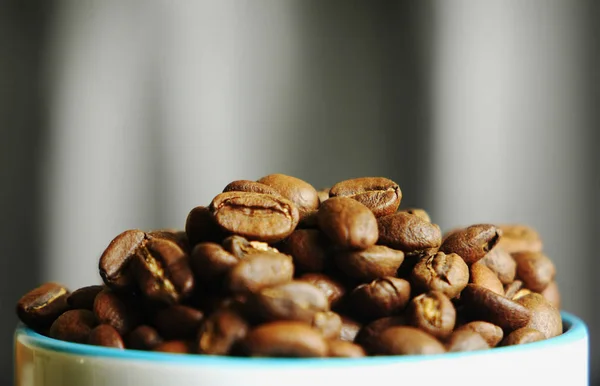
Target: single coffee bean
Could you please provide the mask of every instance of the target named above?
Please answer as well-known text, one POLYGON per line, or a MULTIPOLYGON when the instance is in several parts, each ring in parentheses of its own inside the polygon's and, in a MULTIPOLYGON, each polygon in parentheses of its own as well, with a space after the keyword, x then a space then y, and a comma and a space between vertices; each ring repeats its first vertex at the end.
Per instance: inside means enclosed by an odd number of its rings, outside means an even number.
POLYGON ((361 329, 362 328, 362 324, 355 320, 344 315, 340 315, 342 319, 342 327, 340 333, 340 338, 341 340, 353 342, 361 329))
POLYGON ((99 269, 100 275, 105 284, 114 289, 127 290, 133 288, 134 281, 129 269, 130 262, 136 254, 138 250, 145 240, 146 236, 144 232, 140 230, 135 229, 133 230, 128 230, 120 234, 112 240, 101 256, 99 262, 99 269))
POLYGON ((67 288, 57 283, 51 282, 42 285, 32 290, 18 300, 16 311, 18 316, 21 321, 31 328, 40 329, 48 327, 64 312, 68 309, 67 299, 69 295, 67 288))
POLYGON ((466 330, 472 331, 477 333, 481 335, 487 343, 489 347, 496 347, 503 337, 503 331, 500 327, 488 322, 480 321, 474 321, 465 324, 455 329, 455 332, 466 330))
POLYGON ((346 289, 342 283, 335 279, 331 277, 324 274, 318 273, 309 273, 303 275, 298 278, 298 280, 307 282, 312 284, 321 290, 326 296, 331 307, 332 308, 336 307, 346 293, 346 289))
POLYGON ((140 325, 130 332, 127 336, 126 340, 127 344, 127 348, 132 349, 139 350, 143 350, 150 351, 163 342, 162 338, 157 331, 153 327, 146 325, 140 325))
POLYGON ((319 207, 319 198, 316 189, 308 183, 298 178, 289 176, 282 174, 272 174, 258 179, 258 182, 269 186, 275 189, 284 197, 293 202, 300 212, 300 217, 304 217, 305 214, 319 207))
POLYGON ((319 227, 328 237, 334 244, 342 248, 353 249, 363 249, 375 244, 378 238, 377 221, 373 213, 365 206, 357 201, 350 198, 342 197, 332 197, 322 204, 317 215, 319 227))
POLYGON ((231 269, 239 262, 239 258, 226 251, 221 245, 210 242, 197 243, 192 252, 190 259, 190 267, 195 276, 198 280, 198 285, 207 288, 217 287, 220 289, 224 278, 231 269))
POLYGON ((334 357, 357 358, 366 356, 364 349, 360 346, 354 343, 337 339, 339 340, 328 340, 328 350, 327 357, 334 357))
POLYGON ((223 189, 222 193, 237 191, 255 193, 268 194, 276 196, 281 196, 281 194, 275 189, 267 185, 258 182, 247 180, 237 180, 230 183, 223 189))
POLYGON ((514 296, 518 293, 517 292, 524 288, 523 287, 523 282, 519 280, 515 280, 515 281, 507 285, 505 285, 504 289, 505 293, 505 297, 514 300, 514 296))
POLYGON ((559 310, 553 306, 541 295, 537 293, 531 293, 516 300, 517 303, 531 311, 531 317, 525 327, 533 328, 543 333, 546 338, 557 336, 563 333, 562 319, 559 310))
POLYGON ((557 283, 553 280, 540 294, 551 304, 557 309, 560 310, 561 302, 561 297, 559 289, 557 283))
POLYGON ((266 321, 283 320, 295 320, 310 323, 317 312, 322 312, 329 311, 329 304, 325 295, 322 291, 315 286, 309 283, 301 281, 292 281, 280 284, 265 288, 257 292, 253 298, 257 310, 260 316, 266 321))
POLYGON ((151 231, 146 233, 146 237, 149 239, 155 238, 156 239, 166 239, 171 241, 175 243, 183 250, 188 254, 191 250, 190 245, 187 236, 185 232, 174 229, 162 229, 151 231))
POLYGON ((397 212, 397 213, 378 218, 379 239, 378 243, 408 253, 415 253, 437 249, 441 243, 441 230, 437 224, 433 224, 416 215, 404 212, 397 212))
POLYGON ((221 228, 227 232, 241 236, 251 240, 262 241, 270 243, 280 241, 293 232, 299 222, 299 213, 295 204, 285 198, 264 194, 244 192, 228 192, 217 195, 210 204, 210 211, 221 228))
POLYGON ((258 291, 263 288, 287 282, 292 280, 294 272, 292 257, 281 253, 265 252, 252 254, 232 268, 228 275, 228 286, 230 291, 234 293, 253 293, 258 291))
POLYGON ((52 324, 49 331, 49 336, 55 339, 78 343, 86 343, 89 335, 93 328, 97 325, 97 321, 92 312, 88 310, 71 310, 67 311, 58 317, 52 324))
POLYGON ((122 338, 118 332, 111 325, 105 324, 100 324, 93 329, 89 334, 87 343, 93 345, 123 349, 125 348, 122 338))
POLYGON ((220 243, 227 235, 218 225, 208 208, 203 206, 197 206, 190 211, 186 219, 185 227, 185 231, 191 247, 201 242, 211 242, 220 243))
POLYGON ((513 258, 515 259, 517 266, 517 275, 523 282, 527 288, 535 292, 542 292, 554 279, 556 272, 555 267, 551 260, 545 255, 540 252, 518 252, 513 254, 513 258))
POLYGON ((312 328, 307 324, 295 321, 276 321, 258 326, 249 332, 244 342, 245 350, 248 356, 257 357, 325 357, 328 351, 328 344, 319 332, 312 328))
POLYGON ((226 355, 230 353, 235 344, 236 344, 246 337, 249 327, 247 321, 242 317, 240 313, 229 307, 223 307, 210 315, 202 324, 198 332, 197 339, 197 352, 201 354, 216 355, 226 355))
POLYGON ((71 293, 67 298, 67 303, 71 309, 84 309, 93 310, 93 306, 95 298, 105 287, 101 285, 94 285, 90 286, 83 287, 71 293))
POLYGON ((519 252, 541 252, 543 248, 542 241, 537 231, 531 227, 523 224, 501 224, 496 226, 501 230, 502 234, 499 244, 505 251, 511 254, 519 252))
POLYGON ((465 306, 466 310, 479 320, 486 321, 495 324, 505 330, 514 330, 528 325, 532 316, 532 312, 527 308, 521 304, 480 286, 472 284, 468 284, 461 294, 461 301, 465 306))
POLYGON ((250 241, 243 237, 235 235, 227 237, 223 240, 222 245, 224 249, 239 259, 242 259, 251 254, 256 253, 268 251, 273 252, 279 252, 278 250, 270 246, 266 243, 258 241, 250 241))
POLYGON ((405 326, 409 325, 408 318, 404 315, 397 316, 387 317, 377 319, 362 327, 354 340, 358 344, 365 348, 367 352, 371 353, 373 343, 376 342, 378 335, 388 328, 395 326, 405 326))
POLYGON ((514 331, 510 333, 502 343, 502 346, 508 346, 517 345, 535 342, 547 339, 545 335, 539 331, 535 329, 527 327, 523 327, 514 331))
POLYGON ((339 269, 348 276, 355 279, 363 281, 368 281, 387 276, 396 276, 397 271, 404 260, 404 252, 392 249, 388 247, 379 245, 374 245, 362 250, 357 250, 341 251, 335 255, 335 261, 339 269))
POLYGON ((328 251, 329 244, 325 235, 320 231, 316 229, 296 229, 281 245, 281 251, 292 256, 295 267, 299 272, 321 272, 328 264, 328 251))
POLYGON ((511 255, 501 247, 497 245, 491 250, 480 260, 478 262, 486 266, 495 273, 502 284, 509 284, 514 281, 516 274, 516 263, 511 255))
POLYGON ((313 317, 311 322, 311 326, 317 330, 322 334, 325 339, 331 339, 338 338, 340 334, 342 326, 342 321, 341 317, 337 313, 330 311, 316 312, 313 317))
POLYGON ((322 203, 328 199, 329 199, 329 196, 330 188, 325 188, 317 191, 320 203, 322 203))
POLYGON ((445 352, 444 346, 432 336, 416 328, 407 326, 395 326, 388 328, 378 335, 372 346, 374 355, 426 355, 441 354, 445 352))
POLYGON ((494 272, 484 265, 478 262, 470 266, 470 275, 469 282, 486 288, 500 295, 504 295, 504 288, 501 282, 494 272))
POLYGON ((401 210, 398 212, 403 212, 415 215, 419 217, 428 222, 431 222, 431 218, 429 214, 423 209, 417 208, 406 208, 408 209, 401 210))
POLYGON ((175 354, 193 354, 193 346, 191 342, 180 340, 173 340, 171 341, 166 341, 158 345, 154 349, 154 351, 175 354))
POLYGON ((415 266, 411 274, 411 281, 415 288, 423 292, 432 290, 436 291, 440 291, 450 298, 454 298, 458 296, 468 283, 469 277, 469 268, 460 256, 454 253, 446 254, 442 252, 422 257, 415 266))
POLYGON ((161 309, 155 314, 154 323, 161 335, 168 340, 189 339, 194 338, 204 316, 203 312, 194 308, 182 305, 174 305, 161 309))
POLYGON ((412 325, 422 330, 439 339, 446 339, 452 332, 454 328, 456 320, 456 311, 453 304, 448 297, 441 292, 437 291, 431 291, 426 293, 419 295, 412 299, 407 310, 407 315, 412 325))
POLYGON ((100 324, 108 324, 115 328, 120 335, 125 335, 139 324, 141 320, 141 316, 139 310, 131 300, 118 295, 109 289, 104 289, 96 296, 93 307, 94 314, 100 324))
POLYGON ((329 197, 349 197, 361 203, 370 209, 376 217, 388 215, 396 212, 401 201, 402 193, 398 185, 394 182, 386 178, 380 177, 362 177, 343 181, 336 184, 332 187, 329 193, 329 197))
POLYGON ((350 299, 352 307, 357 315, 367 320, 371 320, 400 313, 406 306, 410 298, 411 291, 409 282, 403 279, 392 277, 383 277, 375 280, 367 284, 363 284, 354 289, 350 295, 350 299))
POLYGON ((488 224, 476 224, 452 233, 444 242, 440 247, 440 251, 448 254, 455 253, 459 255, 469 265, 473 264, 485 256, 498 242, 500 238, 500 231, 494 225, 488 224))
POLYGON ((468 330, 457 330, 451 334, 446 343, 446 348, 448 352, 461 352, 482 350, 489 349, 490 347, 484 338, 478 333, 474 331, 468 330))

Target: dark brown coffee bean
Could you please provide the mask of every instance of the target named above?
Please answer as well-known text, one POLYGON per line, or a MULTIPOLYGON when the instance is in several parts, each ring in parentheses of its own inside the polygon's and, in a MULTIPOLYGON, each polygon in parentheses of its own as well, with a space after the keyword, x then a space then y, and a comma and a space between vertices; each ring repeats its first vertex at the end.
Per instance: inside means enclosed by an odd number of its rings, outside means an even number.
POLYGON ((90 286, 83 287, 71 293, 67 298, 67 303, 71 309, 84 309, 93 310, 93 306, 95 298, 105 287, 101 285, 94 285, 90 286))
POLYGON ((160 333, 164 338, 169 340, 188 339, 194 338, 196 334, 204 316, 203 312, 194 308, 182 305, 172 305, 172 306, 159 310, 154 319, 154 323, 160 333))
POLYGON ((342 248, 353 249, 363 249, 375 244, 378 238, 377 221, 372 212, 365 206, 357 201, 350 198, 342 197, 333 197, 324 202, 319 209, 318 215, 318 221, 319 227, 328 237, 334 244, 342 248))
POLYGON ((301 281, 292 281, 264 288, 256 293, 253 298, 259 315, 266 321, 283 320, 295 320, 310 323, 317 312, 329 311, 329 304, 324 293, 315 286, 309 283, 301 281))
POLYGON ((331 277, 324 274, 318 273, 309 273, 302 276, 297 280, 308 282, 312 284, 321 290, 326 296, 331 307, 332 308, 336 307, 339 304, 346 292, 346 289, 342 283, 335 279, 331 277))
POLYGON ((407 310, 407 316, 413 326, 419 328, 424 331, 437 338, 444 340, 451 334, 454 328, 456 320, 456 311, 453 304, 448 297, 441 292, 437 291, 432 291, 419 295, 412 299, 407 310))
POLYGON ((481 335, 490 347, 496 347, 503 337, 503 331, 500 327, 488 322, 480 321, 474 321, 465 324, 455 329, 455 332, 466 330, 473 331, 481 335))
POLYGON ((190 258, 190 267, 195 276, 198 280, 198 285, 206 288, 211 287, 221 287, 224 278, 231 269, 239 262, 238 258, 228 252, 218 244, 209 242, 203 242, 196 245, 192 251, 190 258))
POLYGON ((171 341, 167 341, 160 344, 155 347, 153 351, 175 354, 189 354, 193 353, 193 346, 191 342, 180 340, 173 340, 171 341))
POLYGON ((300 272, 321 272, 327 266, 328 260, 328 256, 327 249, 329 244, 325 235, 320 231, 316 229, 298 229, 291 234, 281 245, 282 252, 286 253, 292 256, 296 269, 300 272))
POLYGON ((365 348, 367 352, 373 351, 372 346, 376 340, 377 336, 389 327, 398 326, 405 326, 409 325, 408 318, 404 315, 400 315, 398 316, 386 317, 378 319, 362 327, 354 340, 358 344, 365 348))
POLYGON ((505 293, 505 297, 514 300, 514 296, 518 293, 517 292, 523 289, 523 282, 519 280, 515 280, 515 281, 504 287, 505 293))
POLYGON ((312 210, 307 212, 306 212, 302 215, 298 224, 297 229, 318 229, 318 210, 312 210))
POLYGON ((486 266, 494 272, 502 283, 506 285, 511 283, 514 281, 516 274, 516 263, 510 254, 501 247, 497 245, 493 249, 484 256, 479 262, 480 263, 486 266))
POLYGON ((212 242, 219 243, 228 235, 219 226, 216 222, 209 209, 203 206, 197 206, 190 211, 186 219, 185 227, 185 231, 191 247, 201 242, 212 242))
POLYGON ((385 277, 374 280, 370 283, 361 285, 354 289, 350 296, 351 303, 356 315, 366 319, 371 320, 400 313, 406 306, 409 300, 411 291, 409 282, 403 279, 392 277, 385 277))
POLYGON ((398 212, 403 212, 415 215, 419 217, 428 222, 432 222, 431 221, 430 215, 423 209, 417 208, 406 208, 408 209, 401 210, 398 212))
POLYGON ((96 296, 93 307, 94 314, 100 324, 108 324, 115 328, 121 335, 125 335, 139 324, 141 320, 140 312, 130 299, 124 299, 109 289, 105 289, 96 296))
POLYGON ((320 203, 322 203, 328 199, 329 199, 329 196, 330 188, 325 188, 317 191, 320 203))
POLYGON ((478 333, 474 331, 468 330, 458 330, 451 334, 446 343, 446 348, 448 352, 461 352, 483 350, 490 348, 485 339, 478 333))
POLYGON ((191 249, 187 236, 185 232, 174 229, 160 229, 158 230, 154 230, 146 233, 146 238, 151 239, 153 238, 158 239, 166 239, 171 241, 177 244, 183 250, 187 253, 189 253, 191 249))
POLYGON ((548 302, 542 295, 535 293, 531 293, 515 300, 520 305, 531 311, 531 317, 526 325, 522 326, 535 329, 543 333, 546 338, 550 338, 562 334, 563 330, 562 319, 559 311, 548 302))
POLYGON ((48 327, 64 312, 68 309, 67 299, 69 295, 67 288, 57 283, 50 282, 32 290, 19 299, 16 310, 18 316, 21 321, 31 328, 40 329, 48 327))
POLYGON ((404 260, 404 252, 392 249, 388 247, 379 245, 375 245, 362 250, 357 250, 341 251, 335 255, 335 261, 339 269, 348 276, 363 281, 368 281, 387 276, 396 276, 397 271, 404 260))
POLYGON ((447 254, 438 251, 438 253, 421 258, 414 268, 411 274, 411 281, 415 288, 423 292, 432 290, 435 291, 440 291, 450 298, 456 298, 468 283, 469 277, 469 271, 468 267, 461 257, 455 253, 447 254))
POLYGON ((240 262, 230 270, 228 277, 228 287, 231 292, 236 293, 253 293, 258 291, 263 288, 287 282, 292 280, 294 272, 294 268, 291 256, 279 253, 266 252, 252 254, 240 262))
POLYGON ((501 224, 496 227, 501 230, 502 236, 498 244, 507 252, 511 254, 519 252, 541 252, 543 248, 542 241, 537 231, 531 227, 523 224, 501 224))
POLYGON ((123 349, 125 348, 122 338, 118 332, 111 326, 107 324, 102 324, 95 327, 89 334, 87 343, 93 345, 123 349))
POLYGON ((115 289, 125 290, 133 288, 134 281, 129 269, 130 262, 136 254, 146 237, 142 230, 128 230, 120 234, 112 240, 100 258, 99 263, 99 267, 100 275, 105 284, 115 289))
POLYGON ((281 196, 281 194, 275 189, 267 185, 258 182, 247 180, 237 180, 230 183, 223 189, 223 193, 235 191, 257 193, 264 194, 268 194, 276 196, 281 196))
POLYGON ((432 336, 416 328, 407 326, 395 326, 388 328, 378 335, 372 345, 374 355, 426 355, 441 354, 445 352, 444 346, 432 336))
POLYGON ((226 355, 230 353, 235 344, 246 337, 249 327, 247 322, 239 313, 230 308, 224 307, 211 314, 202 324, 198 332, 197 341, 197 350, 199 354, 220 355, 226 355))
POLYGON ((400 204, 402 197, 402 193, 398 185, 394 182, 386 178, 378 177, 364 177, 342 181, 336 184, 332 187, 329 193, 329 197, 348 197, 354 199, 367 207, 373 212, 376 217, 380 217, 394 213, 400 204))
POLYGON ((468 284, 461 294, 461 301, 469 312, 479 320, 487 321, 496 325, 505 330, 514 330, 526 326, 529 322, 532 316, 532 312, 527 308, 519 303, 497 294, 483 287, 477 286, 473 284, 468 284))
POLYGON ((86 343, 89 335, 93 328, 97 325, 97 321, 92 312, 88 310, 69 310, 58 317, 52 324, 49 331, 49 336, 55 339, 78 343, 86 343))
POLYGON ((462 257, 465 262, 470 265, 476 262, 485 256, 498 242, 500 238, 500 231, 494 225, 488 224, 476 224, 457 231, 448 237, 440 247, 440 251, 448 254, 455 253, 462 257))
POLYGON ((342 319, 342 326, 339 339, 343 340, 353 342, 361 329, 362 328, 362 324, 355 320, 349 317, 344 315, 340 315, 342 319))
POLYGON ((470 276, 469 281, 470 283, 484 287, 500 295, 504 295, 504 288, 502 284, 494 272, 484 265, 478 262, 470 266, 470 276))
POLYGON ((547 339, 546 338, 545 335, 539 331, 532 328, 527 327, 523 327, 514 331, 510 333, 502 343, 502 346, 508 346, 517 345, 535 342, 547 339))
POLYGON ((328 350, 327 357, 334 357, 357 358, 366 356, 364 349, 360 346, 354 343, 342 340, 328 340, 328 350))
POLYGON ((262 241, 271 243, 279 241, 291 234, 298 224, 299 214, 297 207, 290 201, 284 198, 265 194, 242 192, 228 192, 217 195, 210 204, 210 210, 219 226, 226 231, 246 238, 250 240, 262 241))
POLYGON ((276 249, 271 247, 266 243, 258 241, 250 241, 243 237, 235 235, 227 237, 223 240, 222 245, 224 249, 239 259, 242 259, 251 254, 256 253, 268 251, 273 252, 280 252, 276 249))
POLYGON ((337 313, 330 311, 324 311, 315 313, 312 319, 311 324, 312 327, 321 332, 321 333, 325 339, 331 339, 338 338, 340 334, 342 326, 342 321, 341 317, 337 313))
POLYGON ((301 217, 313 210, 317 209, 319 206, 319 200, 317 191, 312 185, 298 178, 282 174, 272 174, 258 179, 258 182, 269 186, 275 189, 284 197, 293 202, 298 209, 301 217))
POLYGON ((559 289, 557 283, 553 280, 540 294, 551 304, 557 309, 560 310, 561 302, 561 297, 559 289))
POLYGON ((126 339, 127 343, 127 348, 131 349, 140 350, 144 350, 148 351, 152 350, 157 346, 163 342, 162 338, 154 328, 147 325, 140 325, 133 330, 128 334, 126 339))
POLYGON ((551 260, 545 255, 539 252, 519 252, 512 255, 516 262, 517 266, 517 275, 523 282, 527 288, 535 292, 542 292, 554 279, 556 272, 555 267, 551 260))
POLYGON ((307 324, 295 321, 277 321, 261 325, 250 331, 245 340, 244 345, 247 355, 254 357, 325 357, 328 352, 328 344, 319 332, 312 328, 307 324))
POLYGON ((437 224, 433 224, 416 215, 404 212, 397 212, 397 213, 378 218, 379 239, 378 243, 396 249, 401 250, 406 253, 415 253, 437 249, 441 243, 441 230, 437 224))

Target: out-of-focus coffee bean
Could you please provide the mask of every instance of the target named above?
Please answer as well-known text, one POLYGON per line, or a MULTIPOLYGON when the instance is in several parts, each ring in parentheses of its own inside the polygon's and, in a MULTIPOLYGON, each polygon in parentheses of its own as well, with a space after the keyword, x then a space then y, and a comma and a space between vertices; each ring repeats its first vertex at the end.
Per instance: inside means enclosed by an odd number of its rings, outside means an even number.
POLYGON ((473 331, 481 335, 490 347, 494 347, 497 346, 504 336, 503 331, 500 327, 488 322, 480 321, 474 321, 465 324, 455 329, 455 332, 466 330, 473 331))
POLYGON ((283 196, 295 204, 300 213, 300 217, 304 217, 305 214, 319 207, 319 198, 316 189, 310 184, 298 178, 282 174, 273 174, 260 178, 258 182, 269 186, 275 189, 283 196))
POLYGON ((504 250, 510 254, 520 252, 541 252, 543 248, 542 241, 537 231, 531 227, 523 224, 500 224, 496 226, 501 230, 502 234, 499 244, 504 250))
POLYGON ((329 197, 349 197, 361 203, 370 209, 376 217, 379 217, 395 213, 402 199, 402 193, 398 185, 391 180, 381 177, 363 177, 342 181, 334 185, 329 192, 329 197))
POLYGON ((490 347, 484 338, 478 333, 474 331, 468 330, 457 330, 451 334, 446 343, 446 348, 448 352, 456 352, 475 351, 480 350, 489 349, 490 347))
POLYGON ((500 231, 494 225, 488 224, 477 224, 454 232, 448 237, 440 247, 440 251, 448 254, 453 253, 458 254, 469 266, 482 258, 490 251, 491 251, 498 242, 500 238, 500 231))
POLYGON ((551 304, 557 309, 560 310, 561 302, 561 297, 558 285, 555 281, 552 281, 540 294, 551 304))
POLYGON ((204 206, 197 206, 190 211, 186 219, 185 227, 185 231, 191 248, 201 242, 215 242, 220 243, 227 235, 227 233, 219 227, 209 209, 204 206))
POLYGON ((251 254, 232 268, 228 275, 228 282, 229 290, 235 293, 253 293, 258 291, 263 288, 291 281, 294 273, 294 269, 292 257, 281 253, 265 252, 251 254))
POLYGON ((419 208, 409 208, 401 210, 398 212, 403 212, 415 215, 419 217, 428 222, 432 222, 431 221, 430 215, 423 209, 419 208))
POLYGON ((373 343, 372 347, 374 355, 426 355, 441 354, 445 352, 444 346, 432 336, 414 327, 404 326, 396 326, 388 328, 378 335, 373 343))
POLYGON ((317 215, 319 227, 333 243, 341 248, 352 249, 363 249, 375 244, 378 238, 377 220, 371 210, 359 202, 350 198, 344 197, 332 197, 323 203, 320 207, 317 215))
POLYGON ((127 348, 131 349, 140 350, 147 350, 145 351, 153 350, 157 346, 163 342, 163 339, 153 327, 146 325, 140 325, 133 330, 127 335, 126 340, 127 344, 127 348))
POLYGON ((341 317, 337 313, 330 311, 324 311, 315 313, 312 319, 311 324, 312 327, 321 332, 321 333, 325 339, 331 339, 338 338, 340 334, 342 326, 342 321, 341 317))
POLYGON ((172 305, 157 312, 154 319, 154 323, 161 335, 163 337, 168 340, 189 339, 194 338, 204 316, 202 311, 183 305, 172 305))
POLYGON ((523 282, 519 280, 515 280, 515 281, 509 284, 504 286, 505 292, 505 297, 515 300, 514 299, 515 294, 523 288, 523 282))
POLYGON ((412 299, 407 310, 407 315, 412 325, 422 330, 439 339, 446 339, 452 332, 454 328, 456 320, 456 311, 453 304, 448 297, 441 292, 437 291, 431 291, 426 293, 419 295, 412 299))
POLYGON ((321 272, 328 264, 328 248, 329 244, 325 235, 320 231, 316 229, 296 229, 281 245, 281 251, 292 256, 295 267, 299 272, 321 272))
POLYGON ((326 296, 329 302, 331 308, 335 308, 346 293, 346 289, 343 284, 331 277, 324 274, 318 273, 308 273, 299 277, 298 280, 307 282, 312 284, 321 290, 326 296))
POLYGON ((340 339, 343 340, 353 342, 358 334, 362 327, 362 324, 355 320, 344 315, 340 315, 342 319, 342 325, 340 333, 340 339))
POLYGON ((504 285, 512 283, 514 281, 516 274, 516 263, 510 254, 505 251, 502 247, 496 245, 493 249, 486 254, 478 263, 485 265, 496 274, 498 278, 504 285))
POLYGON ((87 343, 93 345, 123 349, 125 348, 121 335, 111 326, 107 324, 101 324, 92 329, 88 337, 87 343))
POLYGON ((525 327, 533 328, 543 333, 546 338, 557 336, 563 333, 562 319, 559 310, 553 306, 541 295, 537 293, 531 293, 516 300, 516 302, 531 311, 531 317, 525 327))
POLYGON ((553 263, 548 257, 540 252, 519 252, 512 255, 516 262, 517 266, 517 275, 523 282, 527 288, 535 292, 542 292, 554 279, 556 271, 553 263))
POLYGON ((354 343, 342 340, 328 340, 328 350, 327 357, 334 357, 357 358, 366 356, 364 349, 360 346, 354 343))
POLYGON ((360 250, 341 251, 335 255, 335 261, 339 269, 348 276, 363 281, 368 281, 387 276, 396 276, 397 271, 404 260, 404 252, 392 249, 388 247, 379 245, 374 245, 366 249, 360 250))
POLYGON ((330 188, 325 188, 317 191, 320 203, 322 203, 328 199, 329 199, 329 196, 330 188))
POLYGON ((101 285, 93 285, 80 288, 70 294, 67 298, 67 303, 71 309, 84 309, 93 310, 93 306, 95 298, 105 287, 101 285))
POLYGON ((65 312, 56 319, 52 324, 49 331, 49 336, 55 339, 78 343, 86 343, 88 339, 89 335, 93 328, 97 325, 97 321, 92 312, 88 310, 70 310, 65 312))
POLYGON ((224 249, 239 259, 243 259, 248 255, 267 251, 274 252, 280 252, 276 249, 271 247, 266 243, 258 241, 249 241, 243 237, 234 235, 228 237, 223 240, 222 245, 224 249))
POLYGON ((404 315, 386 317, 377 319, 362 327, 354 340, 358 344, 365 348, 366 351, 370 353, 372 350, 372 346, 376 341, 376 337, 389 327, 398 326, 405 326, 409 325, 408 318, 404 315))
POLYGON ((256 181, 244 180, 237 180, 230 183, 223 189, 223 193, 235 191, 255 193, 268 194, 276 196, 281 196, 281 194, 274 188, 256 181))
POLYGON ((454 253, 448 254, 441 252, 437 252, 436 254, 428 255, 420 259, 414 268, 411 274, 411 281, 415 288, 421 292, 430 291, 440 291, 450 298, 456 298, 468 283, 469 277, 469 268, 460 256, 454 253))
POLYGON ((247 322, 240 314, 231 308, 223 307, 210 315, 202 324, 198 332, 197 341, 197 352, 201 354, 218 355, 228 355, 236 343, 245 338, 248 332, 249 327, 247 322))
POLYGON ((166 341, 154 347, 154 351, 175 354, 193 354, 193 347, 192 343, 187 341, 181 340, 174 340, 170 341, 166 341))
POLYGON ((486 288, 500 295, 504 295, 504 290, 503 286, 501 282, 493 271, 486 266, 478 262, 470 266, 470 275, 469 282, 486 288))
POLYGON ((197 243, 192 252, 190 259, 190 268, 198 280, 197 286, 210 287, 216 287, 221 288, 223 280, 227 273, 239 262, 238 258, 228 252, 218 244, 210 242, 197 243))
POLYGON ((506 339, 502 342, 502 346, 508 346, 524 344, 544 340, 546 339, 545 335, 539 331, 535 329, 527 327, 523 327, 514 331, 507 335, 506 339))
POLYGON ((268 321, 281 320, 295 320, 310 323, 317 312, 322 312, 329 311, 329 304, 326 296, 322 291, 312 284, 302 281, 291 281, 286 283, 275 285, 270 287, 264 288, 256 293, 253 298, 258 312, 264 320, 268 321))
POLYGON ((108 324, 115 328, 121 335, 125 335, 139 324, 141 320, 141 316, 138 307, 130 300, 118 295, 109 289, 104 289, 96 296, 93 307, 94 314, 100 324, 108 324))
POLYGON ((29 327, 42 329, 48 327, 64 312, 69 308, 67 300, 69 292, 67 288, 57 283, 51 282, 42 285, 30 291, 19 299, 16 309, 19 319, 29 327))
POLYGON ((267 356, 270 357, 325 357, 328 352, 328 344, 321 334, 307 324, 295 321, 276 321, 269 323, 260 325, 249 332, 244 342, 245 353, 250 356, 257 357, 267 356))
POLYGON ((114 238, 110 243, 101 256, 99 262, 99 269, 100 275, 105 284, 115 289, 126 290, 133 288, 134 281, 129 269, 129 264, 146 238, 145 232, 135 229, 123 232, 114 238))
POLYGON ((371 320, 400 313, 405 308, 409 301, 411 291, 409 282, 403 279, 392 277, 385 277, 373 280, 371 283, 361 285, 354 289, 350 295, 350 301, 353 309, 357 315, 367 320, 371 320))
POLYGON ((416 253, 434 250, 440 246, 441 242, 441 230, 437 224, 433 224, 416 215, 405 212, 397 212, 397 213, 382 217, 377 219, 379 232, 379 237, 378 244, 385 245, 398 250, 401 250, 406 253, 416 253))

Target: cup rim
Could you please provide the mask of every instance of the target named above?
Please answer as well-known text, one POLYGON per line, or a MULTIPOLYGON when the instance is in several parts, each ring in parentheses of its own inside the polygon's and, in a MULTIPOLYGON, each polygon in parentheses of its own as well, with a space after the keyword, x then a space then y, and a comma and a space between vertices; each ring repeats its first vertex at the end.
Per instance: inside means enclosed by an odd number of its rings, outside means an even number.
POLYGON ((15 333, 15 341, 20 340, 29 345, 51 351, 67 354, 108 359, 159 362, 169 364, 203 366, 250 367, 254 368, 281 367, 292 367, 296 368, 311 367, 340 367, 384 365, 394 363, 427 362, 462 358, 468 360, 469 358, 520 352, 532 352, 551 347, 561 346, 588 339, 588 328, 580 318, 568 312, 561 311, 564 334, 545 340, 516 346, 498 347, 488 350, 448 353, 433 355, 377 356, 370 356, 358 358, 285 358, 233 357, 197 354, 179 354, 144 351, 129 349, 124 350, 120 349, 68 342, 47 337, 36 332, 21 323, 17 327, 15 333))

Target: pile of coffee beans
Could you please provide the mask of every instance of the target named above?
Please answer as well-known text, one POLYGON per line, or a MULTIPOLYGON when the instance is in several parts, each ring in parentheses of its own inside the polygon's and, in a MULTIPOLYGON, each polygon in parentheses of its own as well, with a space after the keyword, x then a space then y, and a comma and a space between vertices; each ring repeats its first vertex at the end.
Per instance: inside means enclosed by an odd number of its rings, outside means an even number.
POLYGON ((563 333, 554 263, 542 252, 542 240, 534 228, 518 224, 476 224, 443 233, 423 208, 399 208, 402 194, 398 184, 384 177, 352 178, 320 191, 301 179, 274 173, 256 181, 240 180, 229 183, 208 205, 193 208, 186 219, 185 230, 126 230, 111 241, 99 260, 99 273, 104 284, 85 287, 72 292, 58 283, 47 283, 24 295, 17 304, 17 314, 23 323, 42 334, 62 340, 117 348, 193 354, 282 357, 361 357, 367 355, 413 355, 489 349, 498 346, 518 345, 550 338, 563 333))

